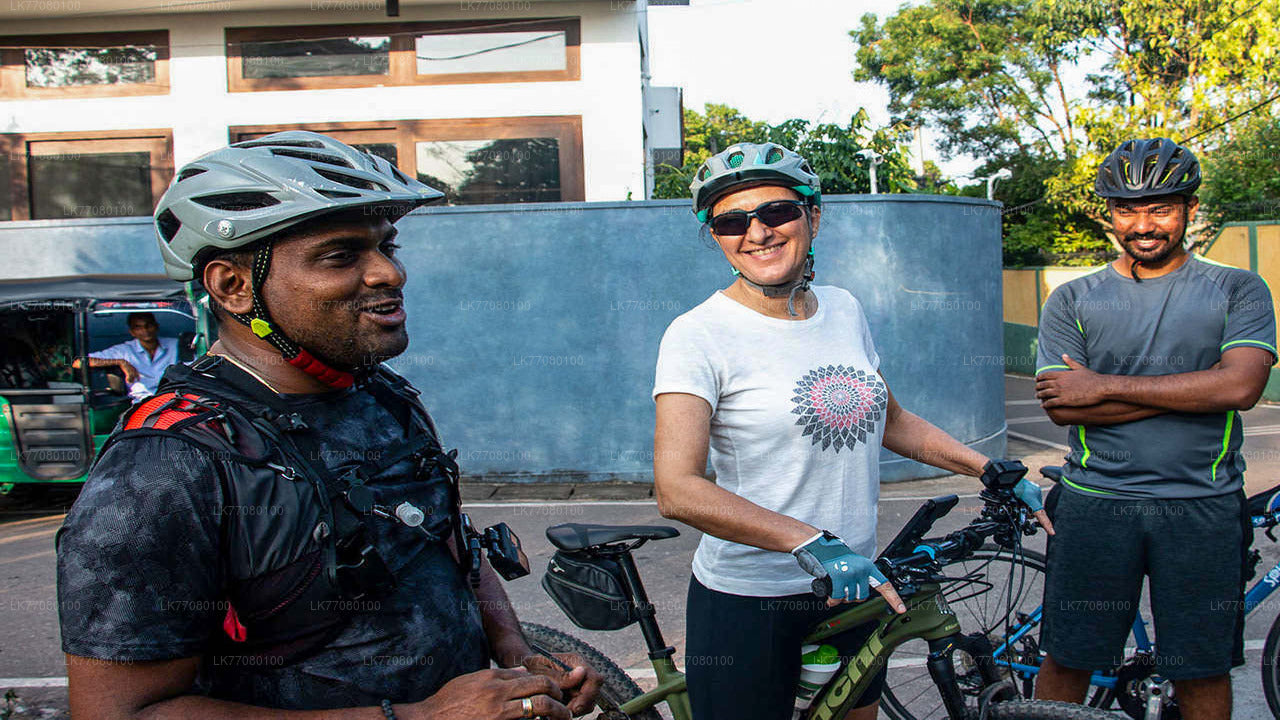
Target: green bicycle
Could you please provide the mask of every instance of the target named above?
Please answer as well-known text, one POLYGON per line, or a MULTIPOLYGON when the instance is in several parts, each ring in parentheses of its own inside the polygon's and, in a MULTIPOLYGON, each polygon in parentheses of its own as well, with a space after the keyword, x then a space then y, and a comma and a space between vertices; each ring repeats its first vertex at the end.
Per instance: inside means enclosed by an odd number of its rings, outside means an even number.
MULTIPOLYGON (((874 623, 876 628, 857 654, 844 659, 840 670, 817 695, 803 717, 807 720, 841 720, 854 706, 896 647, 909 640, 922 639, 928 644, 927 668, 950 720, 1103 720, 1111 716, 1093 708, 1063 703, 1024 700, 992 658, 992 647, 985 634, 965 634, 941 591, 943 566, 974 555, 989 538, 1004 547, 1021 547, 1021 536, 1033 534, 1037 525, 1004 484, 984 490, 982 514, 965 527, 942 538, 924 539, 934 523, 954 507, 959 499, 954 494, 927 500, 876 561, 907 604, 907 613, 896 615, 878 595, 815 626, 804 642, 816 644, 854 628, 874 623), (981 680, 980 692, 960 688, 956 663, 974 664, 981 680)), ((543 586, 575 625, 590 630, 616 630, 639 624, 657 680, 654 689, 644 692, 619 666, 587 643, 564 632, 533 623, 522 624, 532 648, 542 653, 576 652, 599 669, 605 679, 596 717, 602 720, 661 720, 657 707, 665 702, 674 720, 692 720, 685 679, 674 663, 675 649, 665 643, 632 553, 648 541, 676 537, 679 531, 668 526, 612 526, 569 523, 547 528, 547 538, 558 549, 543 580, 543 586)), ((816 580, 815 595, 823 596, 822 580, 816 580)))

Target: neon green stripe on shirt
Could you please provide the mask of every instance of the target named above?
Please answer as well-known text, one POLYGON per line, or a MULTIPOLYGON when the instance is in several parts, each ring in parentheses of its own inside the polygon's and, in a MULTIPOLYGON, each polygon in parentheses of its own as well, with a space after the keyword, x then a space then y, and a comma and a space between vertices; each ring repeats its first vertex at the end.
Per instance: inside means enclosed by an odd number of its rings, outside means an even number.
POLYGON ((1085 429, 1083 425, 1078 426, 1078 437, 1084 452, 1080 463, 1082 468, 1087 468, 1087 463, 1088 459, 1091 455, 1091 451, 1088 447, 1085 438, 1085 429))
POLYGON ((1216 470, 1219 464, 1225 456, 1227 452, 1235 415, 1236 411, 1228 411, 1225 425, 1222 444, 1222 450, 1213 463, 1211 467, 1211 482, 1216 482, 1216 470))
POLYGON ((1050 365, 1046 366, 1036 369, 1035 374, 1038 375, 1044 372, 1051 370, 1070 370, 1069 366, 1059 364, 1061 365, 1050 365))
POLYGON ((1117 494, 1110 492, 1086 487, 1077 484, 1071 481, 1064 476, 1063 475, 1062 481, 1071 487, 1081 491, 1096 494, 1113 495, 1117 494))
POLYGON ((1227 348, 1238 345, 1251 345, 1261 347, 1268 350, 1274 354, 1278 355, 1276 347, 1263 341, 1250 339, 1240 339, 1223 344, 1220 348, 1220 351, 1225 351, 1227 348))

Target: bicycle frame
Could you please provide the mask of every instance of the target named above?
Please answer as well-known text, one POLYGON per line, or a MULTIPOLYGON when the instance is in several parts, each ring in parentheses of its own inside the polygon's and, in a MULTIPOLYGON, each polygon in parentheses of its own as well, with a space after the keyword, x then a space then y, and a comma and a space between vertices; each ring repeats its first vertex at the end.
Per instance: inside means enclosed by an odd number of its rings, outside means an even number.
MULTIPOLYGON (((876 675, 886 664, 891 653, 901 644, 915 638, 925 639, 930 645, 929 671, 940 691, 951 718, 965 718, 964 702, 956 685, 950 655, 960 634, 960 626, 953 612, 946 603, 937 583, 925 583, 907 601, 907 611, 901 615, 893 612, 883 598, 876 596, 822 623, 804 639, 805 644, 814 644, 864 624, 876 622, 877 626, 857 654, 849 658, 842 672, 833 678, 811 705, 807 720, 840 720, 854 707, 876 675)), ((987 681, 996 682, 994 666, 988 665, 987 681)))

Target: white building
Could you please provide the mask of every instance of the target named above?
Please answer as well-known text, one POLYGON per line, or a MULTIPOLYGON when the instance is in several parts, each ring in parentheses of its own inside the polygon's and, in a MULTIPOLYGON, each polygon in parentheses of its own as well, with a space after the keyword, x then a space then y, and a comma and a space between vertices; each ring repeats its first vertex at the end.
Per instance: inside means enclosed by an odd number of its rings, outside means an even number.
POLYGON ((300 128, 321 131, 393 159, 402 169, 446 189, 458 203, 642 199, 649 196, 655 162, 680 162, 680 97, 678 89, 648 86, 646 0, 452 0, 227 0, 130 3, 125 0, 10 0, 0 15, 0 220, 147 215, 177 166, 224 144, 282 129, 300 128))

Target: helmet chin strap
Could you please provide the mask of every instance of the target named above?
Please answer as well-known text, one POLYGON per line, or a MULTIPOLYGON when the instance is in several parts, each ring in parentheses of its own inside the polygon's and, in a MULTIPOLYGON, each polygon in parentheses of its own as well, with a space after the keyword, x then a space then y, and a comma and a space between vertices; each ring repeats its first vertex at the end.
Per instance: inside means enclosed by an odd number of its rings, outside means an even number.
POLYGON ((246 325, 260 338, 265 340, 277 349, 288 363, 333 389, 344 389, 352 386, 356 379, 352 373, 336 369, 324 363, 289 338, 273 324, 260 293, 270 265, 272 245, 268 242, 255 253, 252 271, 251 286, 253 309, 249 314, 232 314, 237 320, 246 325))
POLYGON ((804 265, 798 278, 783 283, 772 285, 763 285, 756 283, 740 272, 737 268, 733 268, 733 274, 751 287, 759 291, 769 298, 788 296, 788 312, 791 317, 797 317, 799 313, 795 312, 794 300, 797 293, 809 289, 810 283, 814 278, 814 254, 811 246, 804 265))

